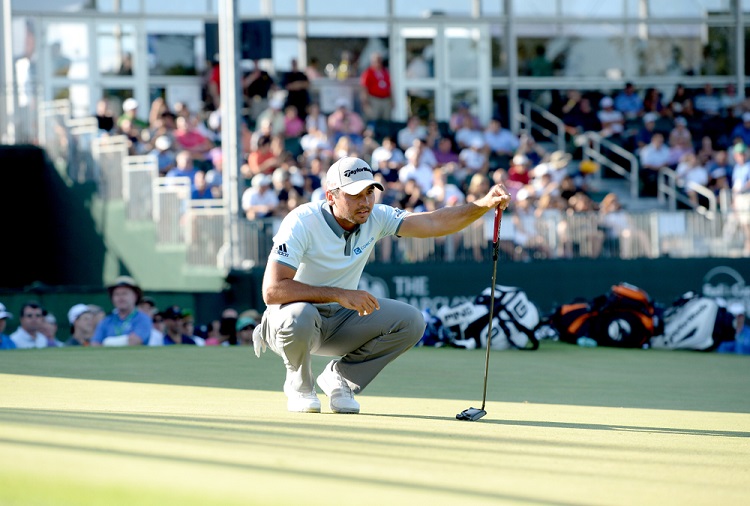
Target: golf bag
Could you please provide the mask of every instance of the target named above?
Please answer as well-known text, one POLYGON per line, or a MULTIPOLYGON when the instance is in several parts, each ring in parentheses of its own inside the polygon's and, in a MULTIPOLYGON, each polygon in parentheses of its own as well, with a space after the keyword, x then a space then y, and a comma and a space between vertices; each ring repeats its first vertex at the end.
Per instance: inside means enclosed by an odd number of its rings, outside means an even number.
POLYGON ((578 301, 560 306, 543 322, 554 329, 562 341, 575 344, 580 337, 588 337, 595 340, 599 346, 634 348, 642 347, 647 344, 653 335, 659 319, 652 300, 644 290, 626 283, 621 283, 611 287, 608 293, 597 297, 590 301, 578 301))
POLYGON ((688 292, 675 301, 664 313, 664 333, 651 339, 651 347, 662 349, 683 349, 705 351, 715 350, 722 342, 734 340, 735 330, 733 325, 734 317, 726 308, 721 306, 713 299, 699 296, 693 292, 688 292))
POLYGON ((585 301, 574 302, 568 304, 564 304, 556 308, 554 312, 548 317, 544 323, 555 330, 560 340, 576 345, 578 338, 589 336, 589 321, 593 315, 591 305, 585 301))
MULTIPOLYGON (((492 327, 492 335, 490 341, 490 348, 501 350, 511 348, 530 350, 536 350, 539 346, 539 342, 535 335, 535 331, 540 321, 538 309, 520 288, 496 285, 492 327)), ((437 311, 436 315, 440 322, 440 326, 449 337, 451 346, 469 349, 487 346, 487 335, 489 328, 489 310, 491 299, 491 286, 473 300, 452 307, 444 306, 437 311)))

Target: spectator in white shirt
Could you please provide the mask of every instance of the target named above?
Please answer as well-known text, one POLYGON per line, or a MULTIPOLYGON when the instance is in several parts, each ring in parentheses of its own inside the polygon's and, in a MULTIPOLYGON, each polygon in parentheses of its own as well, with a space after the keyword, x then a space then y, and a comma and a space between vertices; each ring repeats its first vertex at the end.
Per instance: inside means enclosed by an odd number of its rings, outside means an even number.
POLYGON ((598 111, 597 116, 602 126, 602 129, 600 133, 603 137, 618 137, 623 133, 625 120, 623 114, 614 108, 614 100, 610 97, 606 96, 599 101, 601 109, 598 111))
POLYGON ((698 207, 698 193, 692 187, 693 184, 704 186, 708 185, 709 175, 707 169, 701 165, 697 157, 694 153, 685 153, 676 168, 677 179, 677 183, 689 197, 692 205, 698 207))
POLYGON ((40 331, 44 321, 44 315, 42 307, 36 302, 31 301, 23 304, 19 313, 20 317, 20 325, 16 331, 10 335, 11 340, 13 341, 18 349, 41 348, 45 348, 48 344, 48 340, 40 331))
POLYGON ((425 139, 427 135, 427 131, 426 127, 422 125, 418 116, 411 116, 408 120, 406 126, 398 131, 397 138, 398 147, 404 150, 406 150, 413 145, 414 140, 419 139, 425 139))
POLYGON ((407 154, 407 164, 402 167, 398 173, 400 182, 405 185, 408 180, 413 179, 421 189, 422 193, 426 193, 431 189, 433 180, 432 167, 424 163, 420 162, 421 153, 418 148, 407 154))
POLYGON ((655 196, 657 188, 658 171, 669 163, 671 155, 670 149, 665 144, 663 135, 657 132, 653 134, 651 142, 642 148, 639 154, 640 158, 640 176, 642 183, 642 196, 655 196))
POLYGON ((278 197, 272 188, 272 176, 264 174, 259 174, 253 177, 251 187, 246 190, 242 196, 242 207, 247 218, 251 220, 273 216, 279 204, 278 197))

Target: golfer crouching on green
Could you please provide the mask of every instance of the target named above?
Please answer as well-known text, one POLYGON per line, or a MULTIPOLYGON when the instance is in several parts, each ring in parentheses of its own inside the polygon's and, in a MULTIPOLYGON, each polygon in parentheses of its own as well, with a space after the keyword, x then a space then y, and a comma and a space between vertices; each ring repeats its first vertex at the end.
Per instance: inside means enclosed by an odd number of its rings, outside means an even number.
POLYGON ((253 335, 255 352, 258 357, 268 346, 283 359, 287 372, 284 386, 288 411, 318 413, 322 407, 316 391, 311 362, 311 355, 336 357, 317 378, 317 384, 328 397, 331 411, 338 413, 359 413, 360 406, 353 396, 365 388, 387 364, 415 345, 422 337, 425 325, 421 312, 416 308, 400 301, 376 297, 357 287, 365 265, 377 241, 389 235, 421 238, 443 236, 460 231, 497 206, 504 210, 512 199, 503 185, 496 185, 483 197, 472 203, 420 213, 411 213, 375 202, 375 189, 385 189, 373 177, 373 171, 366 161, 348 156, 333 164, 327 172, 325 201, 308 203, 295 209, 284 218, 276 235, 264 275, 262 292, 267 308, 253 335))

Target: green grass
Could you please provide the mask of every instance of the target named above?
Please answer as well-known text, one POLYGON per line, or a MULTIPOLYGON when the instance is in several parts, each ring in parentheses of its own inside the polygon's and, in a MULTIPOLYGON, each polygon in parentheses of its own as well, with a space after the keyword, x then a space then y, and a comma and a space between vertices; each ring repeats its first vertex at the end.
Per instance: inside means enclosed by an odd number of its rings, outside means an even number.
MULTIPOLYGON (((594 349, 544 342, 538 352, 492 352, 486 417, 477 422, 458 422, 454 414, 481 403, 484 350, 414 349, 389 366, 360 397, 361 415, 334 415, 325 406, 322 414, 286 413, 281 360, 270 352, 257 360, 249 348, 75 349, 0 352, 0 505, 75 505, 420 504, 654 504, 750 504, 750 361, 743 356, 659 351, 594 349)), ((315 361, 320 370, 327 360, 315 361)))

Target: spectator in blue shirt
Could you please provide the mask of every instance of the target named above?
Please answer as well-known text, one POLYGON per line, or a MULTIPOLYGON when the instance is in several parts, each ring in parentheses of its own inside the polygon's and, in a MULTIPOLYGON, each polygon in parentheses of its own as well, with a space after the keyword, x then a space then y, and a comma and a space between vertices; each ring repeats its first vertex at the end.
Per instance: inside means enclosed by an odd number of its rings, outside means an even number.
POLYGON ((615 109, 621 112, 625 117, 628 120, 634 119, 641 115, 643 108, 643 102, 637 92, 633 83, 628 82, 623 90, 616 96, 614 101, 615 109))
POLYGON ((120 276, 107 288, 113 305, 115 309, 98 324, 91 341, 92 346, 127 346, 147 344, 151 333, 152 322, 150 317, 145 313, 137 309, 136 305, 142 294, 141 290, 133 278, 126 276, 120 276))
POLYGON ((175 160, 176 162, 176 166, 167 172, 166 177, 170 178, 177 177, 186 177, 190 179, 191 187, 194 185, 195 174, 197 172, 193 164, 193 158, 189 151, 184 150, 177 153, 175 160))
POLYGON ((183 333, 183 321, 185 314, 179 306, 171 306, 159 314, 163 318, 165 325, 165 331, 163 341, 163 345, 178 345, 182 344, 189 345, 196 345, 194 338, 183 333))
POLYGON ((742 114, 742 122, 735 127, 732 131, 731 136, 731 141, 735 142, 739 139, 741 139, 742 143, 747 146, 750 145, 750 112, 746 112, 742 114))
POLYGON ((16 347, 15 343, 11 340, 9 336, 4 333, 5 328, 7 323, 7 320, 12 318, 12 313, 7 312, 6 308, 4 304, 0 303, 0 350, 9 349, 15 349, 16 347))

